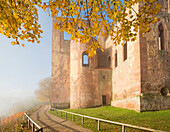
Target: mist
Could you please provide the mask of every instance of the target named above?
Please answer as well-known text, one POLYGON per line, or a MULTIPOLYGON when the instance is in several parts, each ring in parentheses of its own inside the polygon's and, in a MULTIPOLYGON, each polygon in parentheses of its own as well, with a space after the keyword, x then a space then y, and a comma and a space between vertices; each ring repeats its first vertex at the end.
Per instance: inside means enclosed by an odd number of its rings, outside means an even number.
POLYGON ((34 107, 40 104, 40 102, 36 99, 35 95, 32 95, 24 97, 21 96, 3 97, 1 95, 0 100, 0 118, 2 115, 4 119, 5 118, 15 114, 19 112, 22 112, 34 107))
POLYGON ((25 44, 25 48, 19 45, 12 46, 11 43, 12 39, 7 39, 6 36, 0 34, 1 45, 0 52, 0 116, 4 115, 7 116, 13 113, 21 111, 31 107, 31 104, 35 104, 34 105, 38 103, 34 94, 35 91, 38 87, 38 82, 43 78, 47 77, 51 75, 51 59, 52 31, 52 22, 47 12, 44 12, 41 8, 39 11, 39 21, 42 27, 41 29, 44 31, 42 35, 41 42, 42 43, 38 44, 34 43, 34 44, 24 41, 21 43, 25 44))
POLYGON ((4 115, 2 116, 8 116, 8 114, 10 111, 10 110, 14 104, 20 100, 20 98, 14 97, 8 98, 10 97, 0 97, 0 116, 4 115))

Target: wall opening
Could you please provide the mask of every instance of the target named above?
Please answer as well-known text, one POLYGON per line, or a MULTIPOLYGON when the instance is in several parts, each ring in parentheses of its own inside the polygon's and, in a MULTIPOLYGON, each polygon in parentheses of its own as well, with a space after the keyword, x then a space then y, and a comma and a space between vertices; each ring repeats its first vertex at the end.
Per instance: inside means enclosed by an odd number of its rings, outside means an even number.
POLYGON ((109 55, 108 60, 108 67, 112 66, 111 65, 111 57, 109 55))
POLYGON ((123 60, 125 61, 127 58, 127 43, 128 42, 124 43, 123 50, 123 60))
POLYGON ((118 62, 117 55, 117 50, 115 53, 115 69, 118 65, 118 63, 117 60, 118 62))
POLYGON ((106 105, 106 95, 102 95, 102 105, 106 105))
POLYGON ((158 27, 159 33, 158 42, 159 46, 159 50, 165 50, 165 43, 164 30, 162 23, 161 24, 160 23, 158 27))
POLYGON ((87 55, 86 51, 82 53, 82 65, 85 66, 89 66, 89 62, 88 53, 87 55))
POLYGON ((166 88, 162 88, 161 91, 161 95, 163 96, 167 96, 169 92, 170 91, 166 88))

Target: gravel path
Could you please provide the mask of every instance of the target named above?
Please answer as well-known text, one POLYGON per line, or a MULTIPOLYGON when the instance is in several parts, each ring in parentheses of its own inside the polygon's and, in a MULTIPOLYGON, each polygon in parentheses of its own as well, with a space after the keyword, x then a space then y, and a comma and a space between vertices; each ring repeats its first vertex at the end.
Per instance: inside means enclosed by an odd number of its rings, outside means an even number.
POLYGON ((63 119, 60 118, 49 113, 48 111, 50 106, 48 105, 45 106, 34 112, 29 116, 39 125, 43 128, 43 132, 92 132, 92 131, 82 127, 82 126, 77 125, 74 123, 70 121, 63 119))

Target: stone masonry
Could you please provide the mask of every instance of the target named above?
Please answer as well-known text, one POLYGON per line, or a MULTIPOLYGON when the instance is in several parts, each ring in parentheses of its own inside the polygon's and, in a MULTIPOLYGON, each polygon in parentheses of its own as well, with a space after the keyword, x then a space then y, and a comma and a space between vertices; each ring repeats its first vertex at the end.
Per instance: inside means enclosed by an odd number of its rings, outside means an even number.
MULTIPOLYGON (((162 7, 157 16, 161 20, 157 23, 150 25, 151 31, 141 36, 139 33, 135 42, 127 42, 127 51, 122 45, 114 46, 109 36, 107 39, 99 35, 99 42, 105 50, 104 53, 97 49, 97 55, 91 58, 88 58, 88 64, 84 66, 84 55, 86 55, 87 46, 74 41, 64 40, 63 33, 53 29, 52 41, 52 82, 51 99, 53 107, 62 108, 77 108, 94 107, 104 105, 110 105, 115 107, 119 107, 131 109, 138 111, 161 110, 170 109, 170 44, 170 0, 157 0, 161 3, 162 7)), ((134 8, 138 10, 141 4, 137 4, 134 8)), ((53 18, 53 23, 57 22, 53 18)))

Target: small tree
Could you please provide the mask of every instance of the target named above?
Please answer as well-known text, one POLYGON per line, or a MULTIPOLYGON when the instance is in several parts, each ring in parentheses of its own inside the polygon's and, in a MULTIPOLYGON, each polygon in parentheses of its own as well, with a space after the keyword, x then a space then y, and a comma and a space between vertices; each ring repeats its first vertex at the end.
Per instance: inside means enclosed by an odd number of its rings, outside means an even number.
POLYGON ((49 77, 47 78, 46 78, 40 81, 39 84, 39 90, 38 88, 35 92, 37 99, 41 102, 52 102, 50 100, 50 96, 51 82, 51 78, 49 77))

